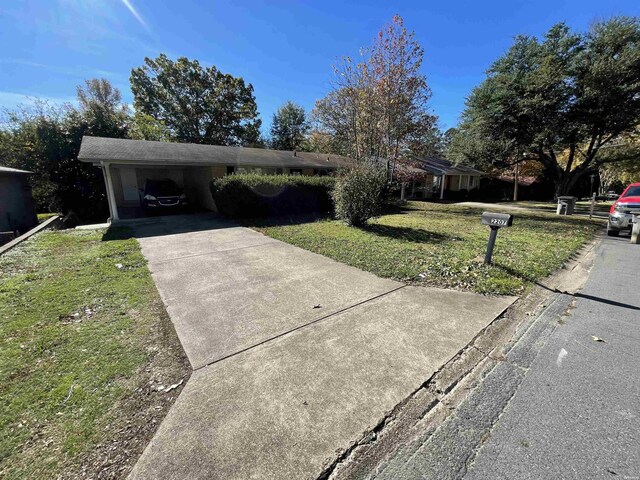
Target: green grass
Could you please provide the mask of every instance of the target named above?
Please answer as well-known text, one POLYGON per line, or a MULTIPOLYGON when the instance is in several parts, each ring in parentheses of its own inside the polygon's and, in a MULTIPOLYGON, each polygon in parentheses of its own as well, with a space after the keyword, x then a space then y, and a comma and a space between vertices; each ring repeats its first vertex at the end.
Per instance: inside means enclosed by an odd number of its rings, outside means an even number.
POLYGON ((37 219, 39 223, 41 223, 50 218, 58 214, 56 213, 38 213, 37 215, 37 219))
POLYGON ((41 233, 0 257, 0 414, 0 478, 55 478, 62 474, 66 477, 104 438, 104 431, 120 413, 114 406, 138 387, 130 381, 154 354, 147 342, 165 313, 136 239, 101 241, 104 231, 60 231, 41 233))
POLYGON ((417 284, 470 290, 481 293, 518 294, 524 291, 530 283, 544 278, 563 265, 602 225, 584 218, 565 217, 525 211, 515 213, 514 227, 500 229, 494 255, 495 266, 486 266, 482 263, 488 239, 489 228, 480 224, 481 210, 465 207, 416 202, 409 202, 406 208, 390 213, 372 221, 364 228, 349 227, 337 220, 321 220, 304 223, 279 223, 255 222, 250 225, 267 235, 373 273, 380 276, 417 284))

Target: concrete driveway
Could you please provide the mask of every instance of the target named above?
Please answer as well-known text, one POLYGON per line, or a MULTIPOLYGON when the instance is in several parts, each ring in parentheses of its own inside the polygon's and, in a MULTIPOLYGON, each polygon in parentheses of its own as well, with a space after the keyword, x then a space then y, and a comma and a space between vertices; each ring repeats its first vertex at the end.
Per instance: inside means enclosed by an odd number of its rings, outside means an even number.
POLYGON ((162 219, 136 228, 137 235, 160 293, 195 372, 133 470, 131 479, 183 478, 316 478, 337 455, 373 428, 392 408, 415 390, 515 300, 511 297, 486 297, 464 292, 414 287, 378 277, 221 220, 210 214, 162 219))

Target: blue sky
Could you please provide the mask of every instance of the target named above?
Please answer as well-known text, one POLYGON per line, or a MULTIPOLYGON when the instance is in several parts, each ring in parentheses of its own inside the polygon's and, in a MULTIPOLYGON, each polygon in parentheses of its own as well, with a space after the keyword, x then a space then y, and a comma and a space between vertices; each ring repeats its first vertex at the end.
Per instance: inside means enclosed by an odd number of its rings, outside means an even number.
POLYGON ((470 90, 484 78, 484 73, 493 60, 508 48, 514 36, 520 33, 540 35, 556 22, 565 21, 574 29, 585 30, 591 22, 619 14, 640 15, 640 4, 637 0, 447 1, 390 2, 386 1, 346 2, 331 0, 314 2, 237 0, 230 2, 185 0, 179 1, 136 0, 5 0, 0 7, 0 107, 11 108, 25 101, 25 96, 45 98, 53 102, 73 101, 76 87, 86 78, 105 77, 121 90, 125 101, 133 103, 128 80, 131 68, 141 65, 145 56, 154 57, 163 52, 172 57, 186 56, 244 79, 253 84, 260 114, 267 129, 273 113, 285 100, 293 100, 308 109, 329 90, 332 76, 331 66, 342 55, 355 55, 360 47, 368 45, 379 29, 397 13, 403 16, 408 29, 413 30, 425 51, 424 72, 433 91, 431 106, 445 128, 455 126, 470 90))

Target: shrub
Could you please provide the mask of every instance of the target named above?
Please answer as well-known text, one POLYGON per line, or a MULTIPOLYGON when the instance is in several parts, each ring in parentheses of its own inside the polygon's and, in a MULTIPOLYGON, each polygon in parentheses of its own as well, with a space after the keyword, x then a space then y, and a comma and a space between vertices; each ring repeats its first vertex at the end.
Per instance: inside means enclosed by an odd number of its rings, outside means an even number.
POLYGON ((338 177, 333 193, 333 197, 336 215, 349 225, 356 226, 363 226, 369 219, 378 215, 381 210, 387 185, 386 173, 384 168, 373 165, 362 164, 354 167, 338 177))
POLYGON ((214 180, 211 184, 211 192, 219 212, 227 217, 238 218, 276 216, 312 213, 327 214, 332 211, 331 193, 336 180, 332 177, 320 177, 279 175, 233 174, 214 180))

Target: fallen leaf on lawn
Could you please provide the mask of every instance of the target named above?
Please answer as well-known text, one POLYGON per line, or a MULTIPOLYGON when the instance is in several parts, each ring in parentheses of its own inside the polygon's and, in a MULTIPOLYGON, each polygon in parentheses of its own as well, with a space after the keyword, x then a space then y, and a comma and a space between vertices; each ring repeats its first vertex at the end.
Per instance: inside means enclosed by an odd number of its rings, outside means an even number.
POLYGON ((165 393, 167 393, 173 390, 179 386, 183 383, 184 379, 182 379, 177 383, 166 387, 162 386, 161 386, 157 388, 157 391, 165 393))
POLYGON ((599 337, 595 336, 592 335, 591 337, 594 342, 598 342, 607 343, 605 340, 599 337))

